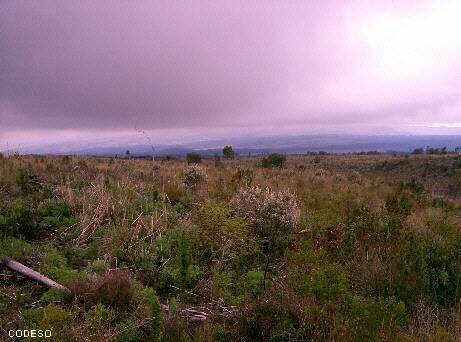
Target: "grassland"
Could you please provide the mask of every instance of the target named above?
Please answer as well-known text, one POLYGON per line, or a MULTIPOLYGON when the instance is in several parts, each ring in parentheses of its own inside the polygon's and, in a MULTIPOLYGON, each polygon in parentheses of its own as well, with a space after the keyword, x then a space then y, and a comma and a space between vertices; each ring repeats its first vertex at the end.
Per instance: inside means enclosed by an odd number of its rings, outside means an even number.
POLYGON ((185 160, 157 160, 32 156, 1 157, 0 162, 0 254, 14 259, 38 271, 69 288, 70 294, 47 288, 0 265, 0 340, 8 340, 9 329, 51 329, 55 341, 310 341, 421 341, 455 341, 461 339, 461 157, 456 155, 429 156, 327 155, 323 156, 289 156, 283 167, 262 168, 260 158, 206 159, 198 166, 187 164, 185 160))

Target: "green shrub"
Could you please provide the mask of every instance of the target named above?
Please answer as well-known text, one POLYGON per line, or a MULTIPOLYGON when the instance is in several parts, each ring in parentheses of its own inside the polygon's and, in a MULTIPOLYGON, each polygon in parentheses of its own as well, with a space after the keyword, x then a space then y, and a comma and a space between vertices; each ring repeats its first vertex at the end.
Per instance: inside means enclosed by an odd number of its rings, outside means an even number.
POLYGON ((29 254, 32 250, 32 246, 28 243, 21 239, 16 238, 12 237, 7 237, 0 240, 0 256, 6 256, 19 261, 23 258, 24 255, 29 254))
POLYGON ((233 159, 234 157, 234 152, 232 146, 228 145, 223 148, 223 154, 226 159, 233 159))
POLYGON ((190 244, 187 238, 185 231, 183 229, 178 240, 179 257, 179 261, 180 266, 178 270, 178 275, 180 280, 180 284, 184 287, 188 288, 192 288, 198 280, 198 270, 193 264, 193 260, 192 256, 190 252, 190 244))
POLYGON ((179 204, 186 208, 190 206, 191 199, 190 197, 190 193, 181 188, 182 187, 174 183, 167 183, 164 187, 165 197, 166 195, 166 201, 173 206, 179 204))
POLYGON ((318 300, 322 301, 345 298, 349 290, 348 274, 342 265, 335 263, 321 265, 313 269, 306 282, 302 287, 314 295, 318 300))
POLYGON ((44 250, 44 254, 42 268, 42 272, 49 277, 54 280, 58 282, 68 282, 79 279, 83 278, 85 274, 80 274, 78 271, 70 269, 67 264, 67 260, 55 247, 49 246, 45 246, 44 250))
POLYGON ((98 259, 89 264, 87 268, 87 272, 91 274, 103 275, 101 274, 103 274, 108 270, 109 266, 106 261, 102 259, 98 259))
POLYGON ((235 293, 235 283, 236 281, 235 276, 235 272, 227 272, 223 271, 221 272, 216 272, 212 275, 211 280, 211 295, 213 299, 217 300, 222 298, 226 305, 237 305, 237 299, 235 293))
POLYGON ((403 216, 408 216, 411 212, 413 206, 412 203, 407 195, 403 193, 398 193, 388 198, 386 202, 386 207, 389 212, 396 215, 403 216))
POLYGON ((264 272, 260 271, 249 271, 243 278, 241 282, 241 287, 244 292, 244 293, 249 294, 254 297, 264 292, 264 272))
POLYGON ((434 198, 432 202, 432 206, 440 208, 447 212, 451 211, 454 209, 454 205, 453 202, 443 198, 434 198))
POLYGON ((423 193, 425 189, 424 188, 424 184, 420 181, 417 179, 413 177, 406 185, 406 186, 409 190, 415 194, 419 195, 423 193))
POLYGON ((408 315, 405 304, 401 301, 397 301, 394 297, 378 300, 366 299, 356 296, 351 296, 348 300, 344 312, 345 318, 350 322, 349 327, 351 336, 354 341, 377 341, 382 339, 383 335, 393 338, 401 331, 408 321, 408 315))
POLYGON ((404 252, 400 257, 397 264, 393 283, 389 285, 395 290, 391 293, 398 298, 400 298, 411 304, 424 300, 446 306, 451 306, 458 302, 461 297, 461 265, 458 263, 461 258, 461 238, 458 232, 456 236, 449 237, 453 233, 447 232, 445 236, 441 236, 441 232, 436 233, 432 232, 421 236, 413 235, 409 236, 404 252))
POLYGON ((41 237, 46 229, 55 228, 62 226, 74 224, 77 220, 71 216, 68 204, 64 202, 58 202, 53 200, 49 200, 40 205, 38 209, 32 204, 21 199, 17 199, 0 206, 0 229, 5 235, 22 236, 29 240, 35 239, 41 237))
POLYGON ((41 216, 41 220, 38 226, 42 229, 57 228, 63 226, 69 226, 77 222, 77 220, 71 216, 71 212, 68 203, 64 202, 60 202, 53 200, 49 200, 43 203, 39 209, 39 215, 41 216))
POLYGON ((43 330, 51 330, 53 339, 60 341, 68 341, 72 340, 70 334, 70 328, 72 321, 72 316, 71 312, 55 304, 50 304, 44 309, 43 316, 40 322, 40 328, 43 330))
POLYGON ((206 172, 204 168, 197 165, 192 165, 187 168, 184 172, 184 184, 188 187, 194 187, 200 183, 201 182, 205 181, 207 177, 206 172))
POLYGON ((317 340, 305 335, 302 330, 300 316, 295 307, 296 304, 291 301, 282 294, 271 294, 266 297, 259 297, 257 301, 254 301, 249 304, 237 325, 239 335, 237 339, 252 341, 302 341, 317 340))
POLYGON ((208 200, 198 206, 196 213, 196 222, 200 230, 201 237, 200 241, 203 247, 203 251, 209 251, 211 259, 223 259, 234 258, 248 246, 250 242, 247 235, 248 231, 244 223, 240 220, 233 217, 230 208, 223 204, 208 200))
POLYGON ((28 309, 23 311, 22 314, 22 318, 19 327, 24 328, 38 327, 39 326, 44 314, 44 309, 42 308, 31 308, 33 309, 28 309))
POLYGON ((283 155, 277 153, 273 153, 268 156, 264 158, 263 158, 261 163, 262 167, 267 168, 275 167, 282 168, 284 165, 286 161, 286 157, 283 155))
POLYGON ((57 289, 51 288, 42 294, 41 299, 44 303, 49 304, 53 303, 57 303, 61 302, 64 298, 64 295, 62 291, 57 289))
POLYGON ((186 159, 188 164, 198 164, 202 162, 202 158, 201 158, 200 154, 193 152, 186 154, 186 159))
POLYGON ((230 333, 228 332, 223 324, 218 324, 214 326, 212 336, 212 340, 215 342, 226 342, 231 340, 232 339, 230 333))
POLYGON ((452 197, 457 197, 461 195, 461 170, 460 170, 450 177, 448 185, 448 189, 449 195, 454 196, 452 197))
POLYGON ((115 314, 113 310, 105 306, 101 303, 98 303, 85 313, 85 321, 91 328, 95 330, 104 329, 111 325, 111 323, 115 316, 115 314))
POLYGON ((153 289, 149 287, 145 287, 138 283, 135 283, 135 289, 133 295, 133 302, 138 305, 139 305, 145 308, 142 312, 142 318, 148 320, 148 330, 149 340, 153 341, 159 339, 162 319, 161 314, 160 302, 158 297, 153 289))
POLYGON ((214 166, 217 167, 221 166, 221 159, 219 155, 215 154, 214 157, 214 166))
POLYGON ((16 179, 17 184, 18 184, 22 191, 27 192, 31 190, 32 190, 32 185, 31 185, 28 172, 23 168, 20 168, 16 179))
POLYGON ((158 259, 159 267, 159 281, 155 283, 157 292, 162 293, 169 293, 176 287, 183 289, 190 289, 197 283, 200 272, 200 268, 194 262, 194 252, 196 257, 202 253, 199 247, 199 235, 197 230, 193 229, 175 229, 170 231, 166 231, 162 237, 161 241, 157 242, 158 259), (168 260, 167 264, 164 260, 168 260))
POLYGON ((17 199, 0 206, 0 229, 3 235, 23 236, 28 240, 36 238, 40 235, 41 231, 38 225, 38 217, 32 206, 21 199, 17 199))
POLYGON ((134 322, 130 319, 128 319, 117 324, 115 328, 117 335, 117 341, 120 342, 136 342, 141 341, 142 334, 141 333, 137 328, 134 322))

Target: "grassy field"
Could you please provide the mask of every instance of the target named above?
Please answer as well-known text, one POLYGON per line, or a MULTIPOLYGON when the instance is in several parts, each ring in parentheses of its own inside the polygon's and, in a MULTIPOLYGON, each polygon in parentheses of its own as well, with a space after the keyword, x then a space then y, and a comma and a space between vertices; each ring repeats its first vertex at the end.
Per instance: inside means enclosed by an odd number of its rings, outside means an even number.
POLYGON ((64 293, 44 286, 0 265, 0 340, 9 340, 8 331, 12 329, 51 329, 55 341, 375 341, 455 341, 461 339, 461 155, 423 155, 401 156, 369 155, 288 156, 284 167, 261 167, 261 158, 205 159, 199 164, 187 164, 184 159, 156 160, 33 156, 0 157, 0 256, 8 256, 68 287, 72 292, 64 293))

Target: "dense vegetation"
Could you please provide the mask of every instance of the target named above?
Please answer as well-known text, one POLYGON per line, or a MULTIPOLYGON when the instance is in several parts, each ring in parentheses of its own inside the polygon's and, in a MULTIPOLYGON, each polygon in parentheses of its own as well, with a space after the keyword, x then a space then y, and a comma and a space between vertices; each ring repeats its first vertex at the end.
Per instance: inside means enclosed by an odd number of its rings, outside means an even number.
POLYGON ((346 341, 401 340, 455 341, 461 339, 460 303, 461 295, 461 157, 451 154, 398 156, 370 155, 319 155, 259 158, 202 159, 194 154, 180 160, 155 160, 65 157, 0 157, 0 254, 15 259, 68 287, 70 294, 47 288, 0 265, 0 339, 7 340, 8 329, 52 329, 56 341, 230 341, 285 341, 324 340, 346 341))

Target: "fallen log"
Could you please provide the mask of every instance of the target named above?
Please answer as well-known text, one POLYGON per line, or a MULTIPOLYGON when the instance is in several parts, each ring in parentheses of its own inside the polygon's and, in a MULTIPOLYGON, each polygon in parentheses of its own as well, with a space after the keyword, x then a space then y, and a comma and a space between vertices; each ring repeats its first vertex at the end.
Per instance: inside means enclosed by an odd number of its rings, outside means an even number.
POLYGON ((70 291, 68 288, 58 283, 36 271, 33 270, 14 260, 7 257, 1 257, 0 260, 5 266, 25 276, 35 280, 51 288, 54 288, 69 293, 70 291))

